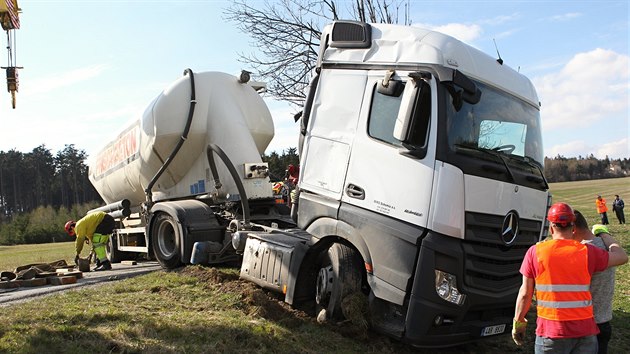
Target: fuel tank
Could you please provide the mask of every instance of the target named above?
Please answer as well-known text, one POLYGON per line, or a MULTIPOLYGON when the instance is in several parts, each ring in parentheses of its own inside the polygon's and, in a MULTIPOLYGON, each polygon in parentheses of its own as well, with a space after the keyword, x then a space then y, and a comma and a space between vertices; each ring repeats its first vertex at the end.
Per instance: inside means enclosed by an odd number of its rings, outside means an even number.
MULTIPOLYGON (((256 90, 249 84, 240 83, 234 75, 218 72, 194 73, 195 98, 194 112, 187 137, 171 163, 152 188, 154 200, 178 198, 207 191, 213 179, 207 164, 206 148, 209 143, 214 143, 223 149, 235 166, 261 162, 261 157, 274 135, 273 121, 267 106, 256 90)), ((89 179, 106 203, 129 199, 133 207, 146 200, 145 190, 160 168, 169 157, 184 133, 191 107, 191 75, 185 75, 170 85, 151 102, 140 119, 127 126, 110 142, 103 147, 89 162, 89 179)), ((232 180, 225 168, 218 166, 222 182, 232 180)), ((237 193, 234 183, 227 182, 226 187, 228 193, 237 193)))

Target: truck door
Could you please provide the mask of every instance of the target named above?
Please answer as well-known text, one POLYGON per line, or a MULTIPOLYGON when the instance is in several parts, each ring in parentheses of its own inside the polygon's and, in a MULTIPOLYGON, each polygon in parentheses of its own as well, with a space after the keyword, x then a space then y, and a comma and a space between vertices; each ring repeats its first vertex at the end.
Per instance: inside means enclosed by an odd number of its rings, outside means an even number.
POLYGON ((365 82, 363 103, 358 128, 354 139, 342 198, 342 202, 350 204, 387 216, 423 227, 427 225, 433 178, 435 156, 437 111, 435 81, 429 74, 422 78, 410 79, 416 73, 402 72, 370 71, 365 82), (405 127, 414 142, 413 147, 394 137, 396 122, 404 114, 412 115, 411 126, 405 127), (389 87, 382 87, 384 82, 389 87))
POLYGON ((350 154, 350 148, 355 135, 366 84, 366 71, 356 70, 324 69, 321 73, 309 123, 309 128, 305 140, 305 153, 301 163, 300 188, 328 198, 337 202, 337 208, 341 197, 350 154))

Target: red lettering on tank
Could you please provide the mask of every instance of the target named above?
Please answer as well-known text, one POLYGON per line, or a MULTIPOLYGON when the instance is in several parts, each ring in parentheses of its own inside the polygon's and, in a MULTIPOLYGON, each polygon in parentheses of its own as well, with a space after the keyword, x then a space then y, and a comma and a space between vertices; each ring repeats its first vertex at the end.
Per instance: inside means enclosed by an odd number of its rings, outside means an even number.
POLYGON ((124 132, 112 143, 97 155, 93 175, 98 176, 104 173, 118 165, 124 163, 131 157, 138 152, 139 146, 138 142, 139 136, 139 125, 136 125, 124 132))

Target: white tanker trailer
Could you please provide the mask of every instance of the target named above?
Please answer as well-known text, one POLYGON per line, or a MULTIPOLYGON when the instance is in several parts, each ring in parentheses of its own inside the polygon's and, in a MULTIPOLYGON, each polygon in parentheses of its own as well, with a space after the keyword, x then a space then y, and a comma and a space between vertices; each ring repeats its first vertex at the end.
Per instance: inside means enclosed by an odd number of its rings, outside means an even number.
MULTIPOLYGON (((185 75, 163 91, 148 107, 141 118, 127 127, 91 160, 89 168, 90 181, 108 205, 98 210, 117 211, 113 215, 120 218, 121 226, 115 234, 109 247, 110 257, 114 262, 143 253, 154 254, 163 266, 170 268, 189 262, 194 242, 205 241, 212 242, 217 250, 214 259, 225 262, 225 257, 233 258, 233 250, 225 249, 224 230, 229 218, 217 220, 212 206, 221 204, 221 213, 240 216, 250 205, 240 206, 241 196, 246 195, 257 208, 255 213, 278 213, 280 206, 275 206, 266 164, 262 163, 261 156, 273 137, 274 131, 273 123, 269 110, 257 91, 264 87, 245 78, 218 72, 193 73, 186 69, 185 75), (215 156, 229 155, 230 165, 240 167, 232 171, 215 156), (217 153, 211 150, 219 146, 217 153)), ((267 216, 254 215, 256 220, 267 216)))

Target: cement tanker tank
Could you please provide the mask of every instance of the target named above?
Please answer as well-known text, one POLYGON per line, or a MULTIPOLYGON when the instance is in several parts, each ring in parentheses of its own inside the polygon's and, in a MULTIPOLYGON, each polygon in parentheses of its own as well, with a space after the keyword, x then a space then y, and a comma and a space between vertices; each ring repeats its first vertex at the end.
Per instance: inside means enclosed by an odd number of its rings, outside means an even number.
MULTIPOLYGON (((252 85, 240 82, 235 76, 218 72, 187 73, 173 83, 151 102, 141 118, 127 127, 90 160, 89 179, 107 204, 128 198, 133 207, 146 201, 146 189, 170 156, 170 163, 153 185, 152 190, 153 201, 180 198, 207 192, 213 188, 213 177, 208 165, 206 150, 207 144, 215 144, 225 151, 235 166, 251 163, 261 162, 261 156, 273 137, 274 129, 271 115, 265 103, 252 85), (178 144, 182 145, 176 155, 171 155, 178 144), (181 138, 186 130, 188 136, 181 138)), ((219 176, 227 193, 238 193, 236 186, 225 167, 218 163, 219 176)), ((266 187, 260 189, 261 197, 269 197, 266 187)), ((255 191, 247 196, 256 198, 255 191)), ((242 178, 244 173, 242 167, 239 171, 242 178)))

